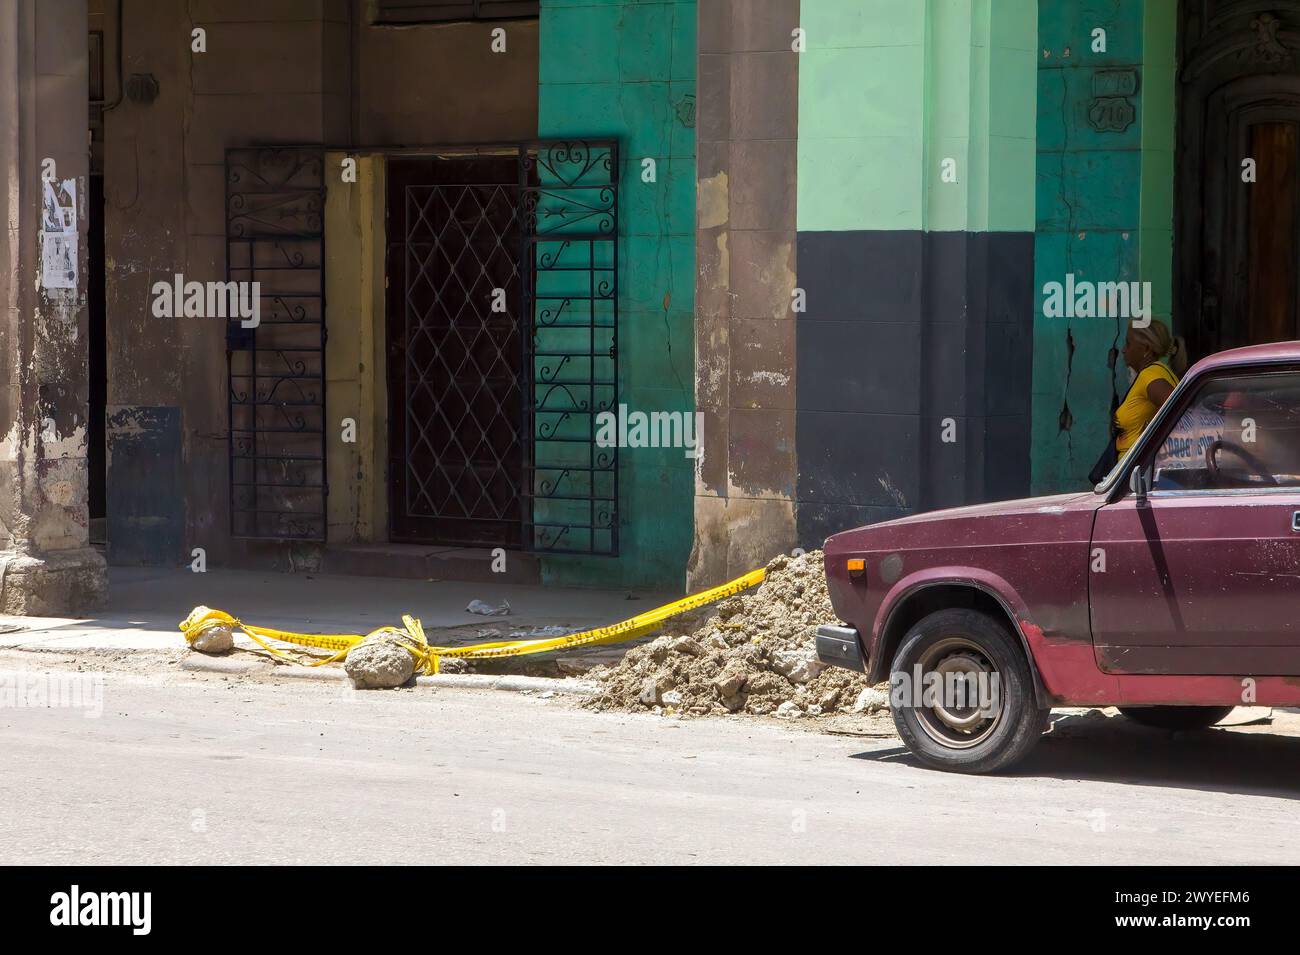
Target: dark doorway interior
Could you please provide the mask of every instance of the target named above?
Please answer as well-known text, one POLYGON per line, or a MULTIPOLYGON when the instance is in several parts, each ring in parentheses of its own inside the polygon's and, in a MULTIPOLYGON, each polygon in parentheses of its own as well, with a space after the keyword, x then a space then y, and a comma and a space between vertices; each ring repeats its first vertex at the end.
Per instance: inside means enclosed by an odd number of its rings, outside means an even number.
POLYGON ((88 348, 89 374, 89 419, 87 428, 88 486, 89 517, 92 543, 106 543, 106 459, 105 430, 107 387, 104 234, 104 192, 102 175, 96 174, 89 177, 88 216, 88 251, 89 271, 87 287, 89 322, 88 348))
POLYGON ((1179 7, 1179 52, 1175 224, 1175 321, 1187 339, 1192 359, 1226 348, 1300 338, 1300 84, 1300 0, 1281 0, 1266 7, 1246 0, 1182 0, 1179 7))
POLYGON ((520 547, 522 539, 523 444, 519 438, 523 414, 521 392, 524 345, 520 330, 520 275, 519 160, 515 154, 501 157, 391 158, 388 165, 387 314, 389 422, 390 538, 395 541, 452 545, 520 547))

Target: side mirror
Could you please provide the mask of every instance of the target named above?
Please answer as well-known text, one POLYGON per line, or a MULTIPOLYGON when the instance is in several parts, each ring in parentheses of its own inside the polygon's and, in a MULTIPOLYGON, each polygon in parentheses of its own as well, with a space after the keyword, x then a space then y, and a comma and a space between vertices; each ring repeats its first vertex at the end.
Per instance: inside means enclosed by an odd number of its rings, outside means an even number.
POLYGON ((1136 465, 1130 470, 1129 483, 1130 488, 1138 502, 1144 501, 1151 490, 1153 485, 1153 471, 1151 466, 1136 465))

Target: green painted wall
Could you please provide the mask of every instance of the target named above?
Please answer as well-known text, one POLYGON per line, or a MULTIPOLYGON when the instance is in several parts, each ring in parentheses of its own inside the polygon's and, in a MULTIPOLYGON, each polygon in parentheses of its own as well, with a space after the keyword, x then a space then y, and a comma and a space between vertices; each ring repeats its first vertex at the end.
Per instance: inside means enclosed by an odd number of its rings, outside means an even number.
POLYGON ((807 44, 799 62, 799 112, 797 224, 798 231, 894 230, 920 229, 924 202, 925 40, 926 2, 887 0, 801 0, 800 23, 807 44))
POLYGON ((1036 314, 1033 401, 1033 490, 1042 493, 1087 487, 1086 476, 1108 437, 1108 411, 1113 388, 1122 392, 1129 380, 1121 358, 1110 368, 1111 349, 1122 347, 1125 321, 1115 318, 1047 318, 1042 314, 1043 284, 1050 281, 1064 282, 1067 272, 1092 282, 1151 280, 1155 317, 1168 320, 1171 290, 1174 49, 1174 0, 1039 0, 1037 216, 1035 267, 1039 308, 1036 314), (1109 71, 1133 71, 1137 77, 1136 94, 1125 97, 1136 111, 1133 123, 1123 130, 1099 128, 1088 117, 1109 71), (1092 30, 1106 29, 1106 52, 1091 52, 1092 30))
POLYGON ((1026 185, 1032 182, 1035 162, 1036 3, 1032 0, 934 0, 929 4, 926 111, 927 134, 925 164, 927 193, 923 227, 930 231, 1033 231, 1035 198, 1026 185), (957 159, 958 182, 944 182, 939 175, 944 158, 957 159))
MULTIPOLYGON (((572 136, 618 138, 622 149, 619 233, 619 399, 633 411, 694 411, 695 149, 696 3, 692 0, 541 0, 538 135, 545 138, 572 136), (642 161, 655 159, 657 182, 642 182, 642 161)), ((547 556, 541 561, 544 580, 555 583, 681 589, 693 531, 694 462, 679 449, 626 448, 619 451, 620 553, 617 557, 547 556)))
POLYGON ((1173 211, 1176 59, 1177 0, 1146 0, 1144 7, 1141 123, 1142 127, 1141 185, 1139 219, 1139 280, 1151 282, 1154 298, 1153 315, 1178 332, 1177 317, 1172 315, 1173 211))
POLYGON ((800 21, 808 42, 800 63, 798 180, 798 227, 800 231, 888 230, 965 231, 1032 231, 1034 223, 1033 179, 1035 130, 1036 0, 802 0, 800 21), (957 182, 941 180, 942 163, 947 157, 956 160, 957 182))

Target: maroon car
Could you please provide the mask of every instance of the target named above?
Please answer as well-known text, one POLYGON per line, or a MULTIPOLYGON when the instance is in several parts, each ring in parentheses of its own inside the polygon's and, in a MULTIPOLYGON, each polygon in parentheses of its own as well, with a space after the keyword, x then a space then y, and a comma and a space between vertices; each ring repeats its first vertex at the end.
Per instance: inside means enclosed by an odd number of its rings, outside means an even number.
POLYGON ((1175 729, 1204 728, 1221 720, 1237 705, 1300 705, 1300 341, 1227 350, 1193 366, 1130 451, 1094 490, 927 513, 838 533, 825 542, 825 565, 832 603, 844 625, 819 627, 816 647, 822 662, 866 672, 874 682, 889 679, 892 713, 900 736, 918 759, 937 768, 982 773, 1007 767, 1025 754, 1043 732, 1052 706, 1116 706, 1127 716, 1146 725, 1175 729))

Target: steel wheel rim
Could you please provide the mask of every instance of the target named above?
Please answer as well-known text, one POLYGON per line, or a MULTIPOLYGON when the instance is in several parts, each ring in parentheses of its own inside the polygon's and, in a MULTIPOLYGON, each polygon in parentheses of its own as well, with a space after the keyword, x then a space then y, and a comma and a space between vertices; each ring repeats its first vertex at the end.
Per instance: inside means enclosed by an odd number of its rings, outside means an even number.
MULTIPOLYGON (((1005 704, 999 685, 996 706, 991 714, 981 714, 979 707, 957 707, 941 697, 937 705, 914 705, 913 710, 922 729, 932 740, 949 749, 968 749, 976 746, 988 739, 1000 723, 1005 704)), ((1001 681, 1000 673, 985 649, 979 644, 965 637, 948 637, 938 641, 924 652, 919 661, 923 678, 932 673, 939 673, 943 679, 949 674, 959 675, 974 674, 979 678, 1001 681)))

